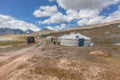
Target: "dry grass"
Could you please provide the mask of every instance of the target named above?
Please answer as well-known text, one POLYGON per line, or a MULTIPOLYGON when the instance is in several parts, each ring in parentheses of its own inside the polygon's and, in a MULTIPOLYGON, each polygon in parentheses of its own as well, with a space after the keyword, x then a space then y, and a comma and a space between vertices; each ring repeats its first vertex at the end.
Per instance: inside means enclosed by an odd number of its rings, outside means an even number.
MULTIPOLYGON (((38 43, 36 42, 35 44, 31 44, 29 45, 23 42, 21 43, 14 44, 16 43, 10 45, 13 45, 10 47, 4 48, 0 48, 0 53, 7 52, 15 51, 23 49, 27 47, 30 47, 38 43)), ((5 43, 5 44, 9 45, 6 43, 5 43)))
POLYGON ((34 67, 33 65, 32 68, 31 73, 35 73, 37 75, 50 76, 59 78, 57 79, 60 80, 88 80, 86 79, 93 80, 114 80, 120 76, 120 62, 119 64, 120 58, 120 54, 117 54, 117 53, 117 50, 114 50, 114 53, 116 53, 116 54, 113 54, 110 52, 109 52, 109 48, 107 49, 106 47, 104 48, 97 46, 93 48, 86 47, 84 48, 73 47, 69 47, 54 45, 48 42, 45 44, 47 44, 42 50, 42 55, 35 57, 30 60, 28 60, 32 63, 34 63, 34 67), (110 57, 94 56, 87 54, 90 52, 95 50, 101 50, 111 53, 111 56, 110 57), (65 62, 61 63, 61 60, 65 60, 65 62))
POLYGON ((2 46, 13 45, 18 44, 25 43, 25 41, 7 41, 3 42, 4 41, 0 42, 0 46, 2 46))
POLYGON ((35 67, 35 72, 34 70, 35 74, 44 75, 55 76, 61 80, 65 79, 64 80, 66 79, 67 80, 74 80, 72 79, 77 80, 82 80, 81 74, 79 73, 69 71, 71 70, 66 70, 52 67, 50 67, 46 65, 48 67, 35 67))

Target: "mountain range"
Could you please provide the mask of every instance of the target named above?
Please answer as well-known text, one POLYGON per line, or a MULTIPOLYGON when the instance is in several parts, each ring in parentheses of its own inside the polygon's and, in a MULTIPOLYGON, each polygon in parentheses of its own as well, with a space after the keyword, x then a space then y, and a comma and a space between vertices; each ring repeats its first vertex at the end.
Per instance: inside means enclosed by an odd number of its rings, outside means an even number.
POLYGON ((0 28, 0 34, 27 34, 35 32, 29 29, 25 31, 21 30, 22 29, 17 29, 5 28, 0 28))

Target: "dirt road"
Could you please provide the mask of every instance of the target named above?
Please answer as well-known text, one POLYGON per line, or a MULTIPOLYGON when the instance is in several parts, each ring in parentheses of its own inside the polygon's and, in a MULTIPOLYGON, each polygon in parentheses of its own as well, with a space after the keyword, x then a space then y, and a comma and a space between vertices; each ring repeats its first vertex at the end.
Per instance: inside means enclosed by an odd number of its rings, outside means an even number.
POLYGON ((40 42, 42 43, 38 43, 38 44, 31 47, 27 48, 17 51, 15 51, 7 53, 0 53, 1 54, 0 59, 0 80, 7 80, 7 76, 14 71, 20 66, 26 62, 26 61, 30 59, 36 55, 40 54, 41 52, 42 47, 44 46, 45 42, 40 42))

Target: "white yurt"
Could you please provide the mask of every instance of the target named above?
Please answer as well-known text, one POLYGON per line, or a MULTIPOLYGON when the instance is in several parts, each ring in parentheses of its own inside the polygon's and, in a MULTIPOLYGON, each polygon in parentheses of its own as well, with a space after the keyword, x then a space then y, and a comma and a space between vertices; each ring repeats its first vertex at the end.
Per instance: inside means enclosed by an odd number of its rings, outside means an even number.
POLYGON ((55 37, 53 36, 49 36, 45 38, 48 40, 50 40, 55 37))
POLYGON ((59 37, 58 38, 58 42, 61 44, 59 45, 72 46, 89 46, 91 42, 91 38, 83 35, 79 33, 72 33, 68 35, 66 35, 66 34, 59 37))

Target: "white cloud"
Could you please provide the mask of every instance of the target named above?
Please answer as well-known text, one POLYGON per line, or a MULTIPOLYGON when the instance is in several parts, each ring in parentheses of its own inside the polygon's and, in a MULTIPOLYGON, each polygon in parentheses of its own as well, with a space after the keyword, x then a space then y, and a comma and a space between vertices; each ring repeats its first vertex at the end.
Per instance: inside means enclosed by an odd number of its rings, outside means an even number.
POLYGON ((91 18, 96 17, 99 13, 99 11, 97 10, 80 10, 79 15, 80 18, 91 18))
POLYGON ((109 15, 105 20, 105 22, 116 20, 120 19, 120 9, 116 11, 109 15))
POLYGON ((49 0, 49 2, 52 2, 56 0, 54 0, 49 0))
POLYGON ((72 19, 76 19, 87 18, 89 19, 90 18, 96 17, 99 13, 99 11, 97 10, 89 10, 85 9, 87 10, 82 10, 78 11, 74 10, 68 10, 66 11, 67 15, 67 17, 72 17, 72 19))
POLYGON ((53 15, 57 14, 58 9, 57 8, 56 6, 41 6, 41 7, 33 12, 33 15, 36 17, 49 17, 53 15))
MULTIPOLYGON (((70 15, 65 15, 62 13, 61 12, 58 12, 57 6, 41 6, 40 8, 34 11, 33 15, 36 17, 41 18, 41 17, 50 17, 47 19, 43 21, 38 21, 39 24, 51 24, 51 23, 71 22, 73 19, 76 18, 70 15)), ((76 16, 77 17, 77 16, 76 16)))
POLYGON ((91 11, 93 10, 83 10, 79 11, 73 10, 67 10, 66 13, 66 15, 62 14, 63 13, 58 12, 54 15, 53 15, 49 18, 43 21, 39 21, 39 24, 45 24, 58 23, 66 22, 70 22, 76 19, 78 20, 84 18, 89 18, 87 19, 95 17, 100 13, 96 10, 91 11))
MULTIPOLYGON (((88 25, 100 23, 111 21, 118 19, 120 19, 119 13, 120 15, 120 10, 116 10, 118 11, 111 13, 108 17, 99 15, 102 9, 105 8, 109 8, 109 5, 114 4, 115 4, 120 0, 73 0, 75 1, 69 0, 57 0, 56 1, 58 4, 61 8, 65 9, 66 13, 65 11, 66 14, 64 14, 58 10, 57 6, 42 6, 37 10, 34 12, 34 16, 37 17, 49 17, 49 18, 42 21, 38 21, 40 25, 41 24, 48 24, 57 23, 70 22, 74 20, 75 21, 79 21, 76 23, 80 26, 84 25, 88 25)), ((58 27, 60 26, 54 26, 54 27, 50 26, 49 27, 49 28, 56 29, 55 27, 58 27)), ((48 0, 51 2, 55 1, 55 0, 48 0)))
POLYGON ((62 25, 58 28, 62 29, 66 28, 66 24, 60 24, 62 25))
POLYGON ((116 20, 119 20, 120 18, 120 14, 119 16, 120 12, 120 9, 112 13, 106 17, 107 16, 99 16, 99 15, 95 17, 91 18, 87 20, 86 19, 86 18, 83 19, 78 21, 77 23, 79 26, 88 25, 95 24, 108 22, 116 20))
POLYGON ((43 21, 38 21, 42 24, 46 24, 57 23, 67 22, 71 22, 74 18, 71 16, 68 17, 68 16, 61 14, 63 13, 58 12, 57 14, 52 16, 49 18, 43 21))
POLYGON ((37 10, 35 10, 33 14, 35 17, 40 17, 38 18, 45 17, 49 17, 49 18, 43 21, 38 21, 39 24, 45 24, 58 23, 65 22, 69 22, 73 20, 73 17, 71 16, 68 17, 68 16, 62 14, 64 13, 58 12, 57 6, 42 6, 37 10))
POLYGON ((73 19, 69 17, 66 17, 68 16, 61 14, 63 13, 56 13, 58 14, 54 15, 40 23, 42 24, 46 24, 57 23, 65 22, 69 22, 73 19))
POLYGON ((57 30, 55 28, 51 26, 49 26, 45 27, 51 30, 57 30))
POLYGON ((87 24, 88 22, 88 20, 87 19, 83 19, 81 20, 80 20, 76 23, 80 26, 82 26, 87 24))
POLYGON ((104 18, 105 20, 104 16, 98 16, 93 18, 92 18, 88 21, 87 25, 96 24, 104 22, 104 18))
POLYGON ((54 12, 52 13, 57 12, 58 8, 57 10, 57 6, 42 6, 41 5, 40 10, 48 12, 54 12))
POLYGON ((66 24, 62 24, 59 26, 53 26, 55 27, 51 26, 50 26, 45 27, 51 30, 61 30, 66 28, 66 24))
POLYGON ((57 13, 57 14, 52 16, 48 19, 47 19, 41 23, 45 24, 49 24, 53 23, 64 22, 65 20, 63 18, 63 14, 61 13, 57 13))
POLYGON ((72 9, 75 10, 79 10, 90 9, 94 10, 92 9, 98 9, 96 10, 104 8, 110 5, 110 4, 114 4, 120 0, 73 0, 75 1, 71 0, 57 0, 57 4, 58 3, 60 7, 64 8, 66 10, 72 9))
POLYGON ((4 15, 0 14, 0 28, 7 28, 16 29, 20 29, 24 31, 28 30, 29 29, 35 31, 39 30, 38 26, 34 25, 34 24, 23 21, 19 20, 17 20, 13 17, 6 15, 4 15))

